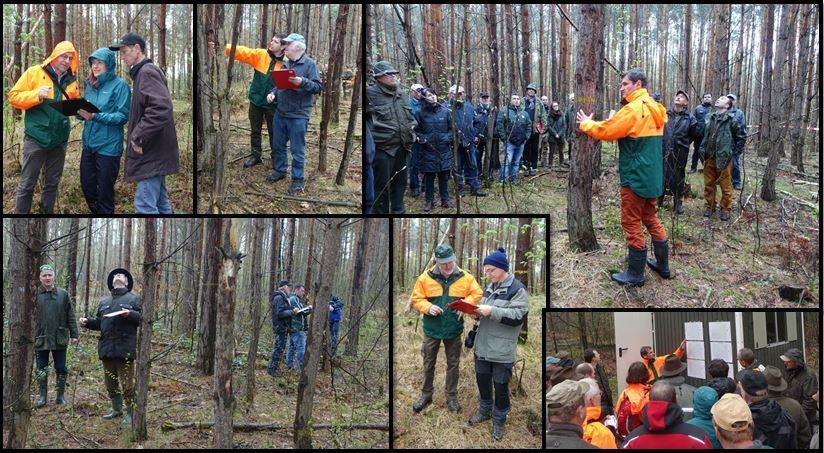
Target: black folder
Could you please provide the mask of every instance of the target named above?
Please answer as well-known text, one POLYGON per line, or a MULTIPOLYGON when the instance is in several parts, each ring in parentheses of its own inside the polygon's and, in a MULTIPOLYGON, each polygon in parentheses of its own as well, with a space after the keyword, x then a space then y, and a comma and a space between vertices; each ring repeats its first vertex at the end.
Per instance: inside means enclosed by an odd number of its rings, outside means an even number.
POLYGON ((79 109, 83 109, 91 113, 100 113, 99 109, 84 98, 80 98, 76 99, 73 99, 49 103, 48 105, 67 117, 77 115, 79 109))

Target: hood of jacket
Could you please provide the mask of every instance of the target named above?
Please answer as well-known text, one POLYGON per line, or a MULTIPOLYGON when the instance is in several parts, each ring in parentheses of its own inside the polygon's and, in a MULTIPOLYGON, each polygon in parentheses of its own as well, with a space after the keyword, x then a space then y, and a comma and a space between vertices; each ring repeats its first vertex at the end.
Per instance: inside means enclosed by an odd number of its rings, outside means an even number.
POLYGON ((52 52, 43 62, 43 66, 47 66, 55 59, 61 55, 68 52, 73 53, 74 57, 71 63, 71 69, 70 67, 71 74, 76 76, 77 72, 78 64, 78 54, 74 47, 72 43, 68 41, 62 41, 54 47, 52 52))
POLYGON ((657 401, 651 400, 646 405, 642 411, 642 424, 652 433, 663 431, 675 425, 682 423, 683 419, 683 413, 681 407, 674 403, 666 401, 657 401))
POLYGON ((704 386, 697 388, 693 395, 693 417, 697 418, 712 419, 711 408, 719 399, 717 391, 713 388, 708 386, 704 386))
POLYGON ((105 64, 106 72, 97 78, 98 83, 103 84, 116 77, 115 70, 116 72, 116 62, 115 53, 106 47, 98 49, 92 53, 88 59, 89 65, 91 67, 93 58, 101 61, 105 64))

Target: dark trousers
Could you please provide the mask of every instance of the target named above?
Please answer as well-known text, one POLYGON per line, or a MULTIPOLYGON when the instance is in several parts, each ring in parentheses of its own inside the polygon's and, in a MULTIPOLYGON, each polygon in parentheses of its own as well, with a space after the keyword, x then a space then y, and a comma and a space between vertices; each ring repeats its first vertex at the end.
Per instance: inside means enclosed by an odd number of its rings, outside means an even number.
POLYGON ((459 374, 459 364, 462 345, 461 334, 451 339, 437 339, 424 335, 421 351, 423 359, 423 377, 422 396, 428 398, 432 397, 434 390, 434 378, 436 361, 441 342, 443 341, 447 364, 445 387, 445 392, 447 400, 452 400, 457 398, 457 389, 459 374))
POLYGON ((483 360, 475 357, 476 377, 481 402, 480 407, 483 412, 490 410, 494 424, 503 425, 510 410, 509 382, 511 378, 512 374, 513 363, 499 363, 483 360), (494 407, 493 404, 493 388, 494 390, 494 407))
POLYGON ((664 183, 665 193, 670 193, 677 199, 682 199, 685 186, 685 171, 689 152, 689 148, 682 148, 676 147, 666 154, 664 162, 664 175, 665 173, 664 183))
POLYGON ((29 214, 35 187, 40 178, 41 168, 43 172, 43 177, 41 185, 41 191, 40 210, 42 214, 52 214, 57 197, 57 189, 62 175, 66 153, 66 144, 52 149, 43 149, 32 139, 25 135, 23 142, 23 153, 21 173, 16 194, 15 214, 29 214))
POLYGON ((733 165, 731 175, 733 187, 737 187, 741 185, 740 157, 740 153, 737 152, 733 154, 732 159, 733 165))
POLYGON ((265 121, 268 132, 270 149, 274 149, 272 145, 273 132, 272 127, 274 113, 273 109, 262 108, 250 103, 249 106, 249 113, 251 148, 251 152, 254 157, 260 158, 262 154, 262 127, 265 121))
POLYGON ((551 166, 554 160, 554 156, 557 152, 559 159, 559 165, 563 164, 564 160, 563 156, 564 142, 557 143, 555 142, 549 142, 549 152, 548 165, 551 166))
POLYGON ((536 133, 532 133, 526 142, 524 148, 524 162, 526 167, 530 169, 537 169, 537 162, 539 154, 539 148, 540 134, 536 133))
POLYGON ((480 186, 478 180, 478 169, 475 158, 475 145, 471 144, 468 146, 459 146, 458 151, 458 179, 459 191, 463 190, 464 179, 473 193, 479 190, 480 186))
POLYGON ((270 359, 270 361, 267 368, 270 375, 276 372, 279 366, 283 353, 286 349, 287 334, 285 330, 280 332, 276 332, 275 337, 275 344, 270 359))
POLYGON ((389 214, 391 209, 391 214, 401 214, 405 212, 403 201, 407 180, 407 152, 401 145, 394 150, 394 157, 382 149, 378 148, 373 163, 375 194, 375 202, 373 206, 373 212, 377 214, 389 214))
POLYGON ((114 210, 114 185, 118 175, 120 162, 120 157, 106 156, 93 152, 86 147, 82 151, 80 166, 80 179, 83 193, 86 201, 93 214, 112 214, 114 210))
POLYGON ((409 186, 410 190, 419 190, 421 186, 421 174, 418 167, 418 162, 420 158, 420 145, 416 143, 412 145, 408 168, 409 178, 409 186))
POLYGON ((54 367, 56 374, 68 374, 68 369, 66 365, 66 349, 58 349, 56 350, 46 350, 36 351, 36 363, 37 369, 45 371, 49 363, 49 353, 51 353, 54 363, 54 367))
POLYGON ((436 176, 437 176, 441 201, 444 202, 449 199, 448 187, 449 171, 447 170, 440 172, 424 173, 425 201, 432 202, 434 201, 434 183, 436 176))
POLYGON ((694 141, 694 147, 691 160, 691 168, 692 172, 697 170, 697 162, 700 160, 703 166, 704 160, 703 156, 699 152, 703 137, 701 134, 699 138, 694 141))

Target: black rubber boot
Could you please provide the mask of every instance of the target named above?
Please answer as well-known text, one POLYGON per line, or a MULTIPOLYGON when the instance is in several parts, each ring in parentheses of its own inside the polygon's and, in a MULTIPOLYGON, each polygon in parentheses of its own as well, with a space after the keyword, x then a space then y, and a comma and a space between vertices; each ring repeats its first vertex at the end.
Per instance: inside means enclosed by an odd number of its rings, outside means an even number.
POLYGON ((116 395, 112 400, 112 406, 109 412, 101 417, 104 419, 112 419, 122 415, 123 395, 116 395))
POLYGON ((39 397, 35 404, 36 407, 41 407, 47 405, 48 374, 46 370, 37 370, 38 377, 39 389, 39 397))
POLYGON ((262 161, 259 155, 254 154, 248 158, 244 163, 243 167, 245 168, 249 168, 262 163, 262 161))
POLYGON ((645 281, 644 276, 644 272, 647 250, 646 248, 638 249, 628 246, 627 270, 625 272, 615 273, 610 276, 612 280, 622 285, 633 286, 643 286, 645 281))
POLYGON ((681 198, 677 198, 674 203, 676 215, 680 215, 684 214, 684 209, 682 204, 682 200, 681 198))
POLYGON ((471 416, 468 422, 470 426, 476 425, 485 421, 491 419, 491 411, 484 411, 479 407, 476 413, 471 416))
POLYGON ((55 402, 57 404, 65 404, 64 394, 67 377, 67 374, 57 374, 56 385, 57 394, 55 402))
POLYGON ((648 266, 660 275, 660 276, 665 279, 673 278, 668 265, 668 257, 669 253, 668 240, 659 241, 653 240, 654 258, 648 258, 646 261, 648 266))
POLYGON ((492 436, 495 441, 501 441, 504 436, 505 431, 504 429, 504 425, 502 424, 498 425, 493 422, 492 429, 492 436))

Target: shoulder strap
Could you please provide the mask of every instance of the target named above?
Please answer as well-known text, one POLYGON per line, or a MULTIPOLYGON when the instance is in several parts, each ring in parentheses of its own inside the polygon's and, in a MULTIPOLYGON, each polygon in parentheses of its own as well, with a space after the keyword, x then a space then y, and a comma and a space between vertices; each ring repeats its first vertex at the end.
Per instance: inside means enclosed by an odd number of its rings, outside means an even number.
POLYGON ((44 67, 43 69, 49 77, 54 83, 55 84, 66 99, 66 100, 70 100, 70 98, 59 82, 51 72, 49 71, 44 67))

